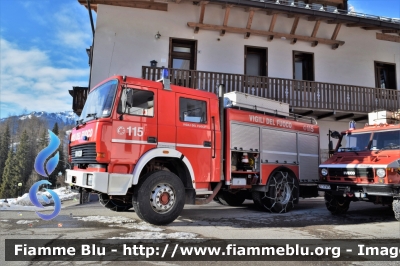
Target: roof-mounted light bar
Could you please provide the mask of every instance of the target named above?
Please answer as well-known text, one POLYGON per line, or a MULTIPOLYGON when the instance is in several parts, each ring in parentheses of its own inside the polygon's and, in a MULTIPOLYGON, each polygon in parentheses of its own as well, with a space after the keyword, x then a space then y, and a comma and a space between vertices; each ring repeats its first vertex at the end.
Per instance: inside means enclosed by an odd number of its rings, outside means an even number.
POLYGON ((170 84, 169 73, 167 68, 162 67, 161 72, 161 79, 157 81, 163 83, 163 88, 166 90, 171 90, 170 84))

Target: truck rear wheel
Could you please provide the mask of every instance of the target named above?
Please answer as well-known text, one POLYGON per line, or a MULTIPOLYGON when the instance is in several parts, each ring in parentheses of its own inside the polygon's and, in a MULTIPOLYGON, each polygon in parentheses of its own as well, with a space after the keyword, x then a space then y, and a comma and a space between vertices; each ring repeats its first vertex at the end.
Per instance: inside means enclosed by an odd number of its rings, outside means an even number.
POLYGON ((343 214, 346 213, 349 208, 350 202, 350 201, 342 196, 335 196, 333 195, 329 192, 325 192, 324 198, 325 200, 325 204, 327 208, 332 214, 337 215, 343 214))
POLYGON ((218 197, 218 199, 221 204, 229 206, 238 206, 242 205, 246 198, 246 195, 240 191, 239 191, 236 193, 232 193, 228 191, 222 191, 217 195, 218 197))
POLYGON ((400 220, 400 198, 394 198, 393 201, 392 206, 395 216, 395 217, 399 222, 400 220))
POLYGON ((133 208, 139 217, 149 223, 157 225, 162 225, 170 223, 176 219, 180 214, 184 206, 185 200, 185 189, 183 184, 179 177, 168 171, 158 171, 149 174, 141 178, 136 187, 135 185, 133 196, 133 208))
POLYGON ((100 204, 109 209, 113 211, 119 212, 123 212, 128 210, 134 206, 130 203, 126 203, 120 200, 114 199, 110 199, 110 198, 107 194, 103 193, 100 193, 99 196, 99 200, 100 204))
POLYGON ((284 171, 277 171, 272 174, 268 183, 268 192, 253 191, 252 196, 254 203, 259 207, 265 210, 273 212, 282 213, 290 211, 294 206, 294 202, 297 200, 298 190, 297 180, 289 173, 284 171))

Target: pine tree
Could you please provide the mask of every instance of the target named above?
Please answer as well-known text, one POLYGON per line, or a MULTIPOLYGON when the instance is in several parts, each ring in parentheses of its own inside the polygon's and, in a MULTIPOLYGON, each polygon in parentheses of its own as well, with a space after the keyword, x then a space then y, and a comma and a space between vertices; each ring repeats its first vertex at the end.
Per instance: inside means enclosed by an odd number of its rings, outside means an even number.
MULTIPOLYGON (((53 186, 56 186, 57 181, 59 173, 64 173, 65 171, 64 163, 63 146, 63 142, 61 138, 60 140, 60 145, 53 155, 57 153, 58 151, 59 155, 59 162, 57 165, 57 166, 54 171, 50 174, 49 179, 53 186)), ((55 135, 59 137, 59 130, 58 123, 55 123, 53 127, 52 131, 55 135)))
POLYGON ((12 181, 14 185, 20 183, 22 183, 22 190, 25 190, 26 182, 28 181, 31 171, 33 163, 29 153, 29 141, 27 132, 24 130, 19 140, 19 143, 16 150, 14 164, 14 172, 12 181))
POLYGON ((58 136, 59 134, 59 130, 58 123, 56 122, 53 127, 52 132, 56 135, 58 136))
POLYGON ((5 165, 7 159, 8 153, 10 149, 10 130, 9 125, 10 124, 6 123, 6 126, 2 135, 1 134, 0 147, 0 185, 2 182, 2 178, 5 165))
POLYGON ((5 165, 3 175, 3 182, 1 183, 0 190, 0 197, 2 198, 6 198, 15 197, 16 195, 15 184, 13 184, 14 174, 14 154, 13 149, 10 149, 8 153, 7 159, 5 165))

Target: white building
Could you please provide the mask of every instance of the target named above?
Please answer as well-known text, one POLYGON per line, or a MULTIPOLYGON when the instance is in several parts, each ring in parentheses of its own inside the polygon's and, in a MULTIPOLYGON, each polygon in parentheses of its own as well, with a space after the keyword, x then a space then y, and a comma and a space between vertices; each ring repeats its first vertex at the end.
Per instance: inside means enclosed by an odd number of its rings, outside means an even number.
POLYGON ((398 91, 400 81, 400 20, 347 11, 347 0, 311 0, 307 1, 283 0, 274 1, 266 0, 255 1, 235 0, 188 1, 184 0, 167 1, 103 0, 77 0, 84 5, 90 4, 97 14, 94 42, 92 49, 90 88, 113 74, 141 77, 148 79, 158 79, 162 66, 170 68, 171 81, 176 84, 212 91, 221 83, 225 84, 228 91, 237 90, 288 103, 295 114, 315 117, 321 129, 321 149, 325 151, 328 147, 328 130, 346 130, 351 119, 363 126, 367 119, 367 112, 379 109, 400 109, 400 95, 398 91), (157 67, 151 67, 151 61, 157 61, 157 67))

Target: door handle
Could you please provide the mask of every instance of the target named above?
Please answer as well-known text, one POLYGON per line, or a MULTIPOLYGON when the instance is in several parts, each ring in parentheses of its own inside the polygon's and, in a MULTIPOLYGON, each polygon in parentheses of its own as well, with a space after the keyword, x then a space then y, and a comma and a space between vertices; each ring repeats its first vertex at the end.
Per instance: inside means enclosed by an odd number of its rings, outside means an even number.
POLYGON ((204 141, 203 144, 204 147, 211 147, 211 141, 204 141))
POLYGON ((157 143, 157 138, 155 137, 148 137, 147 140, 148 143, 157 143))

